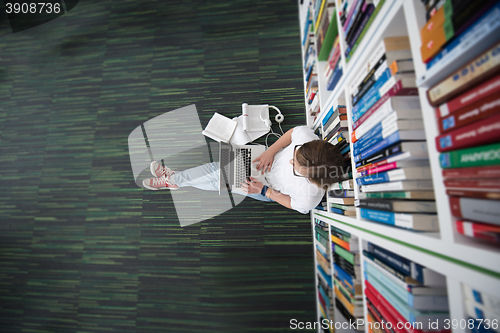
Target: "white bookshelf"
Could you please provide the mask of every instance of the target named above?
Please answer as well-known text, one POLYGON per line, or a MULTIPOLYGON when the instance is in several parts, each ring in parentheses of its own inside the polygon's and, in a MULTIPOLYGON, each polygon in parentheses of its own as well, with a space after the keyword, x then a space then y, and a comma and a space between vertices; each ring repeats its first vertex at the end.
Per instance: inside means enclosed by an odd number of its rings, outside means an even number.
MULTIPOLYGON (((349 129, 352 129, 352 118, 349 85, 373 51, 383 38, 397 36, 408 36, 412 50, 428 147, 439 220, 440 231, 436 233, 417 232, 389 226, 362 219, 357 208, 357 217, 348 217, 314 209, 311 213, 311 221, 314 233, 314 219, 318 218, 327 223, 344 230, 359 238, 360 245, 370 242, 385 248, 446 276, 451 319, 467 318, 464 306, 464 297, 462 291, 462 284, 466 284, 478 290, 500 298, 500 248, 457 233, 454 226, 455 220, 451 215, 435 144, 435 138, 438 134, 434 108, 428 104, 426 93, 427 89, 449 75, 482 52, 499 38, 500 28, 496 27, 491 31, 463 46, 459 54, 450 54, 428 71, 422 61, 420 53, 420 30, 426 22, 425 17, 425 10, 420 0, 386 0, 351 59, 347 63, 344 56, 345 44, 341 43, 341 62, 343 66, 343 75, 333 91, 326 91, 326 80, 321 67, 317 67, 318 75, 321 113, 327 112, 341 98, 345 99, 348 116, 349 129)), ((299 7, 300 30, 302 39, 308 2, 307 0, 299 7)), ((306 113, 306 124, 311 127, 313 118, 306 113)), ((468 331, 458 328, 453 333, 468 331)), ((355 196, 358 197, 358 187, 355 185, 355 196)), ((343 42, 343 31, 341 27, 339 31, 343 42)), ((340 27, 340 20, 337 14, 337 21, 340 27)), ((365 305, 365 322, 367 309, 365 305)), ((357 176, 353 171, 353 178, 357 176)))

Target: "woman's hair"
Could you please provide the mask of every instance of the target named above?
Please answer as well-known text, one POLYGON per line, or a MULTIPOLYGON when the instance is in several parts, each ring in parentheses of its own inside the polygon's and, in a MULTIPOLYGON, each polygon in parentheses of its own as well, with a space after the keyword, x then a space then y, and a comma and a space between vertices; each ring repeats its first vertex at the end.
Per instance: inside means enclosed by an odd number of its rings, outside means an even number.
POLYGON ((326 190, 334 183, 339 182, 342 176, 349 171, 348 168, 344 168, 345 163, 339 149, 335 146, 323 140, 314 140, 304 144, 296 150, 296 162, 301 166, 307 168, 307 175, 304 175, 315 185, 326 190))

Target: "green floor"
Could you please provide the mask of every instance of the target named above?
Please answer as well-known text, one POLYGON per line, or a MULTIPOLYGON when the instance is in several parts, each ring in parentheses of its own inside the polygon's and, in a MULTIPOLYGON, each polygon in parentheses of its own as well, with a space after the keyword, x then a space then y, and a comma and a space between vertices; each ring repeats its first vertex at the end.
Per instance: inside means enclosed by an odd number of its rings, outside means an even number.
POLYGON ((179 107, 196 104, 204 127, 215 111, 231 117, 240 114, 242 101, 251 104, 269 103, 277 106, 285 113, 284 131, 305 123, 297 4, 295 0, 257 1, 81 1, 71 12, 44 25, 13 34, 4 13, 0 17, 0 332, 290 332, 290 320, 315 321, 313 249, 309 217, 271 203, 246 200, 237 207, 213 219, 185 228, 179 226, 169 191, 156 192, 144 190, 135 186, 129 159, 127 140, 131 131, 147 120, 179 107))

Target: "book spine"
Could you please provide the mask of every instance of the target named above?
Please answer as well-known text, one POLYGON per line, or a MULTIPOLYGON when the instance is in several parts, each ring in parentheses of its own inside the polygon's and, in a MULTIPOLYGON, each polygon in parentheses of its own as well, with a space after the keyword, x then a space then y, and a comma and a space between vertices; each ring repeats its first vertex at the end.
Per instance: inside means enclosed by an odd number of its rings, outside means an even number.
POLYGON ((442 118, 447 116, 454 112, 460 110, 489 96, 496 95, 500 90, 500 75, 498 75, 471 89, 459 96, 441 105, 437 110, 438 116, 442 118))
POLYGON ((404 302, 408 304, 409 306, 414 307, 414 299, 413 295, 404 288, 396 284, 385 275, 372 265, 366 261, 364 261, 365 272, 369 273, 374 277, 387 288, 390 290, 404 302))
POLYGON ((381 294, 369 281, 365 280, 365 289, 367 297, 387 321, 391 322, 393 330, 397 333, 421 333, 417 330, 412 328, 407 329, 399 328, 398 327, 398 323, 405 323, 409 321, 399 313, 400 312, 394 308, 390 302, 384 298, 381 294))
POLYGON ((355 294, 354 285, 354 281, 350 275, 341 268, 338 265, 334 264, 334 273, 338 280, 341 281, 352 294, 355 294))
POLYGON ((495 192, 481 191, 483 190, 477 191, 460 190, 454 189, 447 189, 445 193, 449 196, 462 197, 466 197, 482 199, 500 200, 500 192, 495 192))
POLYGON ((380 247, 374 244, 369 243, 368 249, 374 256, 378 257, 390 266, 406 275, 411 275, 411 263, 410 261, 380 247))
POLYGON ((390 71, 387 67, 379 78, 371 87, 365 95, 361 99, 357 105, 353 106, 352 110, 353 120, 354 122, 358 120, 361 115, 368 110, 371 105, 369 106, 366 104, 373 96, 377 94, 379 89, 383 86, 383 84, 387 82, 391 76, 390 71))
POLYGON ((464 90, 487 77, 492 75, 500 69, 500 44, 496 44, 495 46, 457 71, 449 77, 427 91, 427 96, 430 104, 435 107, 463 92, 464 90))
POLYGON ((489 223, 497 225, 500 225, 500 210, 499 205, 495 204, 495 201, 481 199, 458 197, 449 197, 450 205, 451 212, 453 216, 461 218, 468 219, 475 221, 489 223))
POLYGON ((500 97, 493 95, 489 97, 460 110, 448 116, 438 120, 438 124, 440 133, 444 133, 449 131, 480 120, 496 114, 500 112, 500 97))
POLYGON ((343 70, 341 64, 339 63, 338 65, 327 84, 327 90, 329 91, 333 90, 339 81, 343 74, 343 70))
POLYGON ((486 231, 486 232, 482 230, 477 228, 478 225, 490 226, 489 225, 470 222, 466 221, 462 221, 458 220, 456 223, 456 228, 459 233, 470 237, 482 239, 495 242, 500 242, 500 227, 498 230, 491 232, 486 231))
POLYGON ((385 51, 386 51, 384 42, 381 42, 375 50, 368 61, 368 67, 365 72, 364 67, 357 75, 350 87, 351 94, 355 94, 358 92, 359 88, 374 71, 376 66, 382 62, 386 60, 385 57, 385 51))
POLYGON ((496 191, 500 191, 500 179, 475 179, 471 180, 453 179, 445 179, 444 184, 447 189, 462 189, 475 190, 473 189, 482 190, 487 190, 485 189, 496 191))
POLYGON ((354 254, 351 253, 343 248, 339 246, 335 246, 335 253, 342 257, 346 260, 353 265, 355 265, 355 258, 354 254))
POLYGON ((367 219, 378 222, 386 224, 400 227, 408 229, 414 229, 413 222, 413 214, 399 214, 391 212, 387 212, 369 209, 361 208, 360 213, 361 211, 361 217, 367 219))
POLYGON ((499 27, 500 23, 500 4, 497 3, 493 8, 479 18, 475 22, 453 39, 435 56, 427 63, 427 70, 434 66, 445 57, 449 57, 460 54, 465 49, 469 46, 472 41, 483 38, 499 27))
POLYGON ((391 304, 394 309, 405 319, 404 322, 414 322, 415 317, 413 315, 409 307, 405 306, 403 302, 396 296, 393 294, 386 288, 375 278, 369 273, 365 272, 366 280, 383 298, 387 300, 387 302, 391 304))
POLYGON ((400 138, 399 131, 392 134, 388 137, 370 147, 364 151, 360 153, 355 155, 354 158, 355 162, 358 162, 371 156, 375 154, 379 151, 384 149, 400 140, 400 138))
POLYGON ((354 13, 356 10, 358 6, 358 3, 362 2, 362 0, 354 0, 354 2, 351 6, 348 15, 346 16, 346 20, 344 23, 343 28, 344 32, 346 31, 349 24, 350 23, 354 13))
POLYGON ((439 152, 443 152, 457 149, 464 148, 486 144, 500 140, 500 114, 497 115, 490 117, 466 126, 436 137, 436 147, 439 152))
POLYGON ((351 105, 355 106, 360 100, 369 90, 375 83, 385 71, 388 67, 387 65, 387 61, 383 61, 377 68, 362 85, 360 88, 358 93, 354 96, 352 100, 353 104, 351 105))
POLYGON ((350 244, 347 242, 341 239, 340 238, 333 235, 331 235, 331 238, 332 240, 335 244, 340 246, 349 251, 350 251, 350 244))
POLYGON ((399 80, 393 87, 378 100, 362 115, 361 115, 359 119, 353 122, 353 131, 357 128, 362 124, 374 113, 391 97, 401 95, 418 95, 418 88, 403 88, 402 80, 399 80))
POLYGON ((497 143, 484 146, 461 149, 440 154, 439 158, 441 167, 444 168, 458 168, 482 166, 496 165, 500 164, 500 143, 497 143))
POLYGON ((401 142, 395 145, 388 148, 382 151, 381 151, 370 157, 362 160, 360 162, 356 162, 356 167, 365 165, 370 164, 370 163, 379 161, 379 160, 387 158, 391 156, 398 155, 402 153, 402 149, 403 147, 401 142))
POLYGON ((389 176, 387 173, 384 173, 373 176, 369 176, 356 179, 358 185, 366 185, 382 183, 391 181, 389 176))
POLYGON ((370 16, 369 14, 369 18, 366 24, 363 28, 358 38, 355 39, 355 43, 346 51, 346 63, 350 60, 352 56, 355 52, 359 44, 362 40, 365 34, 366 34, 375 18, 385 2, 385 0, 382 0, 374 2, 375 9, 370 16))
POLYGON ((360 37, 361 33, 363 32, 365 27, 367 26, 372 15, 375 9, 374 5, 369 5, 368 9, 366 11, 363 16, 362 20, 355 32, 353 33, 352 37, 349 42, 347 48, 348 52, 353 49, 354 46, 360 37))

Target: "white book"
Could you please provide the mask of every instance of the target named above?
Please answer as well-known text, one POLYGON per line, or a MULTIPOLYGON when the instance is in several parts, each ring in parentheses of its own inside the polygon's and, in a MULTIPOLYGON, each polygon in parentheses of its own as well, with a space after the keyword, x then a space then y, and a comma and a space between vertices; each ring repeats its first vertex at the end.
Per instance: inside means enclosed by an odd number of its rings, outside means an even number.
POLYGON ((206 128, 202 132, 202 134, 213 139, 215 141, 228 143, 230 140, 237 125, 237 122, 216 112, 209 122, 206 128))
POLYGON ((354 130, 354 137, 359 138, 365 134, 379 123, 390 116, 394 119, 422 119, 422 116, 420 104, 418 96, 396 96, 389 99, 362 124, 354 130))
POLYGON ((406 181, 400 181, 388 182, 379 184, 365 185, 361 186, 361 192, 375 192, 398 191, 425 190, 433 190, 432 180, 408 180, 406 181))
POLYGON ((385 45, 382 41, 374 51, 368 60, 367 64, 358 74, 349 86, 351 95, 355 95, 357 92, 359 86, 364 80, 369 73, 375 66, 379 61, 384 54, 386 55, 386 63, 390 65, 393 61, 398 60, 412 59, 411 49, 404 49, 398 50, 386 51, 385 45))
POLYGON ((339 183, 335 183, 330 186, 330 190, 347 189, 354 189, 354 183, 352 179, 350 179, 339 183))
POLYGON ((500 314, 500 299, 491 295, 487 293, 476 290, 467 285, 462 284, 464 293, 467 299, 468 299, 472 302, 475 302, 481 304, 487 308, 491 309, 494 312, 500 314))
POLYGON ((340 127, 343 128, 347 128, 348 126, 348 122, 347 120, 343 120, 341 121, 339 116, 336 117, 336 118, 330 125, 327 129, 323 131, 323 135, 326 137, 336 126, 340 124, 340 127))
POLYGON ((486 320, 489 321, 491 329, 496 332, 500 332, 500 328, 498 325, 491 325, 492 322, 498 323, 500 317, 500 313, 495 312, 481 304, 472 301, 466 298, 465 303, 466 311, 469 316, 476 319, 483 319, 486 326, 486 320))
POLYGON ((417 87, 416 82, 416 78, 414 73, 410 73, 406 74, 397 74, 393 76, 391 76, 388 80, 379 90, 379 96, 382 96, 390 90, 397 82, 401 80, 401 84, 402 88, 415 88, 417 87))
POLYGON ((409 180, 421 180, 432 179, 432 175, 430 167, 408 167, 404 168, 396 169, 387 171, 387 175, 390 181, 409 180))

